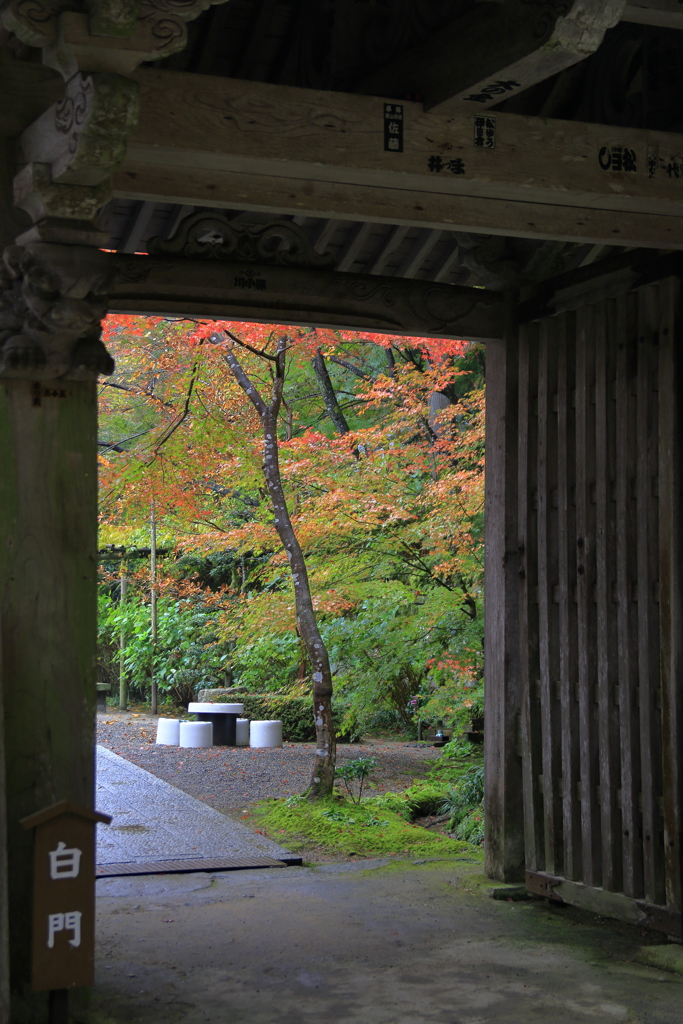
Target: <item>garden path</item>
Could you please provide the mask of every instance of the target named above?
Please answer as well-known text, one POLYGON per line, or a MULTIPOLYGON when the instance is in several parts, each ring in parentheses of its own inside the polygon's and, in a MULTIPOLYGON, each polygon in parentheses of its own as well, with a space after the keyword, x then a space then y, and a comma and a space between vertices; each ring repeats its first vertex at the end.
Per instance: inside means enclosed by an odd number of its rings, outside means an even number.
POLYGON ((201 802, 102 746, 97 746, 96 809, 113 817, 111 825, 97 825, 97 868, 105 865, 156 862, 162 860, 184 861, 221 858, 254 858, 291 859, 292 855, 282 847, 201 802))

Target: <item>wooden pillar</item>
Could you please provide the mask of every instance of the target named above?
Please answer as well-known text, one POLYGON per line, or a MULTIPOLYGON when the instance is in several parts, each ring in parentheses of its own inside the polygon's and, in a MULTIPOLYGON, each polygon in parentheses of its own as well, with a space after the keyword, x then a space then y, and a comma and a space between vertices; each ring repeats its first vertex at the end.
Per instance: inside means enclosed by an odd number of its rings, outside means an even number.
MULTIPOLYGON (((106 287, 111 260, 94 246, 45 243, 31 231, 3 251, 0 263, 0 304, 15 333, 0 335, 0 598, 1 671, 4 708, 5 772, 11 1024, 43 1024, 47 1017, 47 994, 30 990, 30 946, 32 874, 32 836, 19 825, 20 819, 65 798, 92 808, 94 795, 94 719, 96 696, 96 625, 97 423, 96 380, 99 373, 110 373, 114 366, 99 338, 101 318, 106 309, 106 287)), ((76 1012, 84 994, 74 993, 70 1006, 76 1012)))
POLYGON ((20 1018, 16 1001, 24 1012, 36 1002, 43 1003, 46 994, 29 992, 31 917, 28 910, 32 885, 32 834, 19 826, 20 819, 65 798, 92 808, 94 795, 94 740, 96 628, 96 398, 94 381, 35 382, 22 379, 5 379, 0 382, 0 515, 2 654, 5 720, 10 946, 12 981, 12 1019, 20 1018))
POLYGON ((520 701, 519 654, 519 594, 517 532, 518 331, 516 295, 507 298, 507 313, 504 339, 487 343, 486 396, 486 443, 485 670, 485 749, 486 871, 489 876, 504 881, 522 880, 524 872, 524 831, 522 797, 522 767, 518 749, 520 701))

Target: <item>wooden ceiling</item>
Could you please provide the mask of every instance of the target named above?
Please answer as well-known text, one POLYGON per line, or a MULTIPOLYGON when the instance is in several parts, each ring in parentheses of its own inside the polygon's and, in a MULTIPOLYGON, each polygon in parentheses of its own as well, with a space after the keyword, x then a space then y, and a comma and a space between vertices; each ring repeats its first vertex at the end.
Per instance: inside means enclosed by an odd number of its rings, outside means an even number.
MULTIPOLYGON (((499 3, 468 0, 367 0, 364 4, 347 0, 229 0, 211 7, 189 26, 189 44, 185 50, 153 65, 170 70, 335 91, 356 92, 406 100, 424 100, 445 90, 461 26, 463 39, 474 40, 477 21, 503 10, 499 3), (438 89, 433 76, 422 84, 419 69, 429 67, 428 54, 443 55, 443 38, 451 42, 438 89)), ((678 131, 683 127, 683 37, 681 8, 666 0, 643 0, 626 8, 629 17, 608 30, 595 54, 541 80, 495 105, 492 110, 610 125, 678 131)), ((288 214, 290 219, 305 230, 317 252, 330 254, 338 271, 457 284, 481 284, 496 289, 536 282, 614 254, 617 246, 523 239, 355 220, 333 220, 288 214)), ((101 212, 101 224, 110 234, 110 248, 126 253, 145 252, 149 237, 169 238, 183 217, 201 208, 115 198, 101 212)), ((236 207, 220 210, 238 224, 264 223, 274 215, 246 211, 236 207)), ((549 9, 569 6, 548 3, 535 6, 549 9)))

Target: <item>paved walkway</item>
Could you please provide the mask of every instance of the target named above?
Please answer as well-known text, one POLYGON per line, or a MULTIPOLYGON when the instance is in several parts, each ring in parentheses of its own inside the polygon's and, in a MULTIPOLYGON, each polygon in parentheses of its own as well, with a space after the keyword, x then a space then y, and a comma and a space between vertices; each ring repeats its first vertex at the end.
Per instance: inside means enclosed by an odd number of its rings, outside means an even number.
POLYGON ((124 759, 106 748, 97 745, 96 810, 113 816, 111 825, 97 825, 97 864, 143 863, 166 860, 191 860, 225 858, 259 858, 288 859, 293 856, 287 850, 124 759))
POLYGON ((104 879, 98 882, 97 958, 94 1017, 109 1024, 388 1024, 682 1024, 683 976, 639 962, 644 955, 677 954, 683 971, 683 949, 637 928, 538 899, 523 903, 491 900, 486 891, 501 884, 484 881, 480 864, 465 856, 442 861, 390 862, 386 859, 320 867, 104 879))

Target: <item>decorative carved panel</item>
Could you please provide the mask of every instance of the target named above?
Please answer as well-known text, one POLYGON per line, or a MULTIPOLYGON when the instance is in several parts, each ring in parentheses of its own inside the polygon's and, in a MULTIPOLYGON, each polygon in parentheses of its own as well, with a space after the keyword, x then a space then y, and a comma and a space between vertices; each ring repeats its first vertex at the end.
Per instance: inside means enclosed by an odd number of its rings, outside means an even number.
POLYGON ((333 262, 333 256, 317 254, 304 230, 287 220, 277 219, 266 224, 248 225, 233 225, 227 216, 200 211, 187 217, 181 222, 172 238, 165 240, 156 237, 149 240, 147 249, 151 253, 246 263, 278 264, 285 266, 330 268, 333 262))

